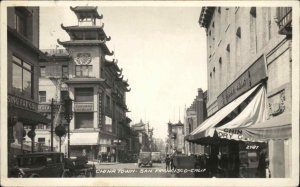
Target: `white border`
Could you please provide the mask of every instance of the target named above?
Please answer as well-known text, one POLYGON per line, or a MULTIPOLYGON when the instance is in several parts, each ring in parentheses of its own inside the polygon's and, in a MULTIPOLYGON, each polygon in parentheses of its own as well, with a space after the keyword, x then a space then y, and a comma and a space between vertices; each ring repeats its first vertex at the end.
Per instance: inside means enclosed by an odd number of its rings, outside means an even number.
POLYGON ((139 186, 224 186, 297 186, 299 183, 299 103, 299 41, 299 1, 228 1, 224 2, 216 1, 103 1, 99 2, 95 1, 22 1, 6 1, 1 3, 1 46, 0 50, 1 56, 1 105, 1 151, 1 185, 10 186, 63 186, 139 186), (169 6, 173 7, 216 6, 265 6, 269 7, 282 6, 293 6, 293 35, 292 50, 293 54, 292 61, 292 108, 293 114, 292 118, 293 130, 292 143, 293 147, 292 152, 292 177, 283 179, 274 178, 268 179, 224 179, 216 178, 212 179, 208 178, 95 178, 91 179, 81 178, 59 179, 17 179, 7 178, 6 170, 7 156, 7 101, 7 62, 7 43, 6 22, 7 18, 6 9, 7 6, 17 6, 15 5, 26 6, 81 6, 86 5, 93 6, 145 6, 158 7, 169 6))

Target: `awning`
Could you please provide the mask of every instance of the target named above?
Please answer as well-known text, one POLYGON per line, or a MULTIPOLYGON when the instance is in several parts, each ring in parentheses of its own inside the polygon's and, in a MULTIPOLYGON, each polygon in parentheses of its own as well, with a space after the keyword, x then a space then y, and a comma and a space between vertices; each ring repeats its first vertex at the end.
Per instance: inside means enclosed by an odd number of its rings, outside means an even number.
POLYGON ((70 145, 98 145, 99 143, 99 132, 81 132, 79 133, 71 133, 70 136, 70 145))
POLYGON ((245 93, 218 111, 216 113, 206 120, 201 124, 192 132, 191 133, 188 138, 188 141, 194 141, 200 138, 209 137, 208 130, 214 127, 219 123, 226 117, 234 110, 244 101, 262 84, 258 84, 250 90, 245 93))
POLYGON ((267 111, 266 91, 264 87, 261 87, 254 97, 251 101, 239 115, 229 122, 219 127, 213 127, 208 130, 207 135, 207 136, 212 137, 216 134, 218 138, 223 138, 231 140, 250 141, 261 141, 251 136, 245 136, 245 132, 246 132, 248 128, 256 124, 266 121, 268 116, 267 111))
POLYGON ((7 114, 10 116, 17 116, 19 121, 22 121, 24 125, 36 125, 40 123, 45 124, 49 123, 51 121, 41 114, 36 112, 23 109, 15 107, 14 107, 11 113, 7 114))

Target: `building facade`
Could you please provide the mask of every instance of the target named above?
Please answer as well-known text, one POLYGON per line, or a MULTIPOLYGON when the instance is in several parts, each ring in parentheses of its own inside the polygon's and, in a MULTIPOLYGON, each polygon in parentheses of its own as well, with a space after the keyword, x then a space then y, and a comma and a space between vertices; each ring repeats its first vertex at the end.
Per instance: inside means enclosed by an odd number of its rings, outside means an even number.
POLYGON ((8 46, 7 55, 7 67, 8 113, 8 162, 9 160, 8 168, 10 168, 12 159, 11 159, 14 155, 23 153, 36 151, 37 147, 35 141, 35 129, 38 124, 42 123, 46 124, 49 122, 45 117, 38 113, 38 88, 39 90, 38 80, 39 68, 38 63, 39 57, 43 56, 43 54, 39 49, 39 7, 9 7, 7 10, 7 42, 8 46), (30 137, 30 141, 25 143, 24 139, 26 136, 30 137), (25 127, 29 130, 24 130, 25 127))
MULTIPOLYGON (((53 125, 56 126, 60 124, 67 125, 64 115, 63 100, 69 96, 73 101, 73 117, 70 123, 70 150, 71 156, 87 155, 90 160, 96 159, 100 154, 105 162, 118 161, 121 152, 126 152, 130 144, 129 139, 126 135, 129 128, 130 119, 126 117, 127 108, 126 103, 126 92, 130 91, 128 81, 123 80, 122 70, 117 64, 117 60, 108 60, 107 57, 113 55, 105 43, 111 39, 106 34, 103 29, 104 24, 98 25, 103 16, 98 14, 97 7, 70 7, 78 19, 78 24, 73 26, 67 26, 61 25, 61 28, 67 32, 70 37, 70 41, 62 41, 58 40, 58 44, 62 45, 66 50, 54 49, 46 51, 50 59, 48 62, 40 61, 41 74, 40 81, 40 110, 49 115, 51 100, 54 99, 53 125)), ((67 139, 65 136, 61 150, 67 154, 67 139)), ((40 137, 46 144, 49 137, 49 132, 47 137, 40 137)), ((37 136, 43 136, 41 131, 37 136)), ((56 142, 55 147, 58 148, 56 142)))
MULTIPOLYGON (((207 91, 203 92, 203 91, 200 87, 198 90, 198 94, 195 98, 193 102, 190 107, 186 109, 185 118, 184 128, 184 132, 185 138, 204 121, 207 117, 206 105, 207 99, 207 91)), ((205 146, 196 144, 186 141, 185 142, 185 153, 190 154, 201 154, 205 153, 205 149, 204 151, 205 146)))
POLYGON ((167 154, 180 153, 185 153, 184 142, 184 124, 179 121, 178 123, 174 123, 174 124, 170 122, 168 124, 168 135, 166 152, 167 154))
POLYGON ((132 125, 132 130, 137 133, 138 137, 139 147, 139 152, 148 152, 152 151, 152 143, 153 143, 152 139, 153 133, 153 129, 150 129, 149 127, 149 123, 147 124, 142 122, 144 121, 140 120, 140 122, 132 125))
MULTIPOLYGON (((291 45, 292 39, 291 25, 292 19, 292 7, 205 7, 203 7, 201 13, 199 20, 200 26, 205 28, 207 35, 207 54, 208 96, 207 106, 208 116, 212 116, 218 111, 230 104, 238 97, 258 84, 262 83, 266 91, 267 113, 267 120, 258 129, 268 126, 269 128, 264 131, 264 140, 268 145, 268 157, 270 164, 271 177, 287 177, 291 176, 291 103, 292 49, 291 45), (277 135, 274 135, 276 130, 277 135)), ((239 114, 242 110, 237 110, 235 116, 239 114)))

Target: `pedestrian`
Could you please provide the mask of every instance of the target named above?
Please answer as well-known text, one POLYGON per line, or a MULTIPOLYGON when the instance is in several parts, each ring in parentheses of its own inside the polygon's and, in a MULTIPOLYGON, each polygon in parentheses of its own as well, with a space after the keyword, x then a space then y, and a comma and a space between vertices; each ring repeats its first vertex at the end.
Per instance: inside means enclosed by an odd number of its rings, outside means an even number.
POLYGON ((260 150, 259 159, 257 171, 257 177, 262 178, 266 178, 266 165, 267 167, 266 160, 266 148, 262 148, 261 152, 260 150))
POLYGON ((98 156, 98 163, 101 163, 102 161, 102 153, 99 149, 98 156))
POLYGON ((167 172, 170 168, 170 163, 171 159, 170 158, 168 153, 165 159, 166 166, 166 170, 167 172))

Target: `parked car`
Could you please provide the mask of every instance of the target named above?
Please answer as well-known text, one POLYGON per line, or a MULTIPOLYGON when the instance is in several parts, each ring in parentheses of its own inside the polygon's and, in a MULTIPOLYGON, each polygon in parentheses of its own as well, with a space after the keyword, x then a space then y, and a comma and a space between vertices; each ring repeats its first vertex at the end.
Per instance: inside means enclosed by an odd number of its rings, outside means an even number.
POLYGON ((16 160, 17 158, 17 165, 15 168, 13 177, 25 178, 28 177, 30 178, 35 177, 41 177, 45 178, 56 177, 62 177, 62 176, 64 172, 64 155, 63 153, 51 152, 42 152, 38 153, 31 153, 27 154, 17 155, 16 160))
POLYGON ((152 162, 155 163, 161 163, 162 161, 161 156, 161 152, 151 152, 152 162))
POLYGON ((138 160, 138 167, 141 167, 142 165, 145 166, 149 165, 151 168, 152 166, 151 152, 140 152, 138 160))

